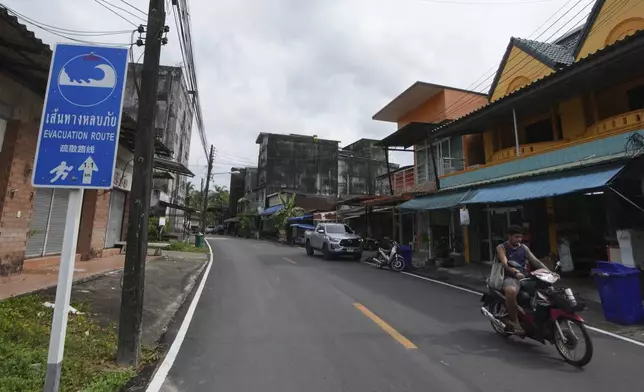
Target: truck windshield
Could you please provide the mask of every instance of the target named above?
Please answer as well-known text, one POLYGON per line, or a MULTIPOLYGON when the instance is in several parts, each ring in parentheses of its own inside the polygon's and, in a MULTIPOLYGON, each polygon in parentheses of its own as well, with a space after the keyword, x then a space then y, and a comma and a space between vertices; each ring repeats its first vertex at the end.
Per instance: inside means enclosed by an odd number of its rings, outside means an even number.
POLYGON ((330 224, 326 225, 326 232, 329 233, 338 234, 342 234, 346 233, 353 234, 353 230, 349 227, 345 225, 339 224, 330 224))

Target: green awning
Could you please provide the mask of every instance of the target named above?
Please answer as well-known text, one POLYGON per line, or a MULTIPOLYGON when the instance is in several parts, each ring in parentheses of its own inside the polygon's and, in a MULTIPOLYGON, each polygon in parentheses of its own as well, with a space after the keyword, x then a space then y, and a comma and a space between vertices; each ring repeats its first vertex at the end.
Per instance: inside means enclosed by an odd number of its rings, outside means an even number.
POLYGON ((414 210, 418 211, 423 210, 435 210, 449 208, 459 205, 469 191, 464 190, 462 191, 440 193, 410 200, 400 205, 399 208, 405 210, 414 210))

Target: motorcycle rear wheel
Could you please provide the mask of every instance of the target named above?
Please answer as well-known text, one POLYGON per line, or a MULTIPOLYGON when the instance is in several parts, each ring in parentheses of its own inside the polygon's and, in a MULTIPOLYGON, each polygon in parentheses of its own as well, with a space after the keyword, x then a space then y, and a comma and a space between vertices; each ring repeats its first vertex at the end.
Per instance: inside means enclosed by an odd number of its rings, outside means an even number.
POLYGON ((562 339, 556 327, 554 331, 554 340, 557 351, 562 358, 568 363, 577 367, 582 367, 588 364, 592 358, 594 349, 592 341, 584 323, 577 320, 565 319, 561 319, 555 322, 561 322, 565 321, 576 325, 581 332, 582 336, 576 336, 568 330, 564 330, 564 334, 567 339, 575 339, 579 340, 584 339, 586 350, 581 359, 576 360, 571 358, 569 350, 570 343, 565 343, 562 339))
POLYGON ((392 262, 391 263, 391 269, 397 272, 401 272, 405 267, 405 261, 403 257, 398 255, 396 255, 396 256, 392 262))

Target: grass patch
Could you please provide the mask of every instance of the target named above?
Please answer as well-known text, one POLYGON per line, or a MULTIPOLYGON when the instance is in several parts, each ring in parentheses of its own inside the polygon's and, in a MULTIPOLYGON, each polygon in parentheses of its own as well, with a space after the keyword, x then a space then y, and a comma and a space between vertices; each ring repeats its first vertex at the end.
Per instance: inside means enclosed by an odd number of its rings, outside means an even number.
MULTIPOLYGON (((47 355, 53 310, 43 306, 43 300, 38 294, 7 299, 0 302, 0 392, 20 392, 42 391, 45 376, 47 355)), ((135 369, 119 367, 115 363, 117 343, 116 331, 114 327, 104 328, 91 318, 90 310, 81 303, 72 305, 84 314, 69 314, 66 338, 60 392, 118 392, 135 374, 135 369)), ((142 360, 155 358, 154 349, 147 348, 143 351, 142 360)))
POLYGON ((176 241, 170 243, 166 250, 173 251, 189 252, 200 253, 207 253, 209 252, 207 247, 197 248, 193 244, 185 243, 180 241, 176 241))

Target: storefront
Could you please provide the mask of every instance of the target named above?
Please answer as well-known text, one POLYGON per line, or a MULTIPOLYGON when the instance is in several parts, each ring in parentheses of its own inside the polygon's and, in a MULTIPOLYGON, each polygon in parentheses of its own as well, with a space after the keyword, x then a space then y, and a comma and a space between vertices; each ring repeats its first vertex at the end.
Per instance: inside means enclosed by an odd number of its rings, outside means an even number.
POLYGON ((441 249, 446 235, 449 240, 447 245, 454 251, 458 246, 460 232, 466 259, 474 261, 493 260, 495 247, 506 239, 509 225, 519 225, 525 230, 524 241, 538 258, 559 258, 566 267, 566 272, 587 272, 597 260, 607 260, 612 256, 614 262, 624 259, 621 255, 627 252, 627 259, 633 259, 631 249, 644 248, 638 239, 644 227, 644 210, 640 203, 644 199, 641 166, 622 161, 553 173, 476 187, 466 187, 412 200, 402 205, 402 209, 417 211, 418 232, 421 236, 427 232, 434 251, 441 249), (466 208, 469 219, 468 225, 460 227, 459 208, 466 208), (629 245, 619 244, 619 238, 628 230, 629 245), (610 252, 615 247, 622 248, 621 252, 610 252))

